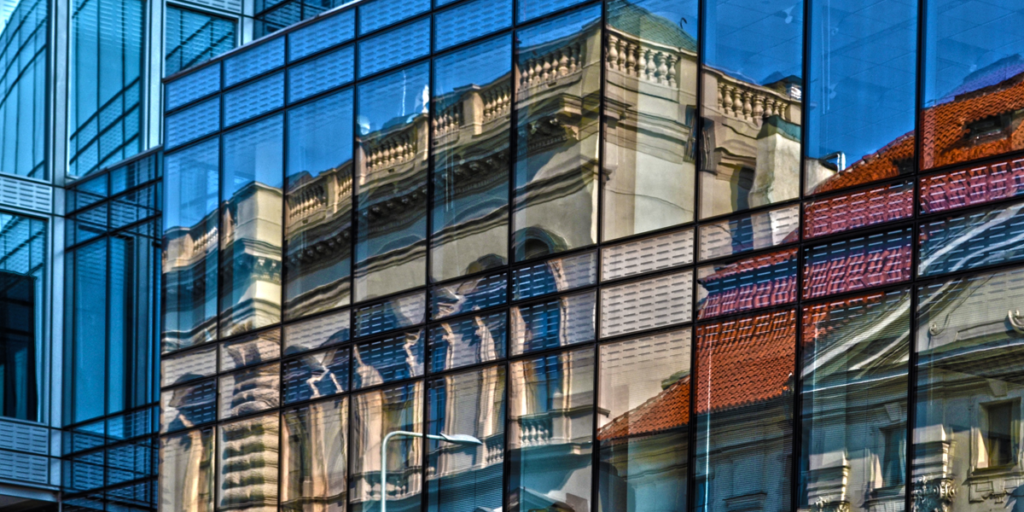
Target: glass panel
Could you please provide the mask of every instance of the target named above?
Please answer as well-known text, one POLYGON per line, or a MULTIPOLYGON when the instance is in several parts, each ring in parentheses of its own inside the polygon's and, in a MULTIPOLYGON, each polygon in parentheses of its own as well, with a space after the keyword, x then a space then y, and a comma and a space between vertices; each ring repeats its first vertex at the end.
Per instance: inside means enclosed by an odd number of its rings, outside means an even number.
POLYGON ((284 65, 285 38, 279 37, 258 45, 252 46, 234 55, 224 61, 224 87, 228 87, 284 65))
POLYGON ((433 108, 434 188, 432 225, 431 276, 434 280, 444 280, 507 265, 508 239, 509 148, 512 80, 511 69, 511 39, 502 37, 435 60, 433 108))
POLYGON ((347 483, 346 479, 347 461, 348 402, 346 396, 332 400, 308 405, 283 413, 283 441, 281 459, 281 510, 292 512, 316 511, 321 512, 342 512, 346 511, 347 483))
POLYGON ((513 307, 510 312, 511 354, 515 355, 562 346, 566 346, 594 340, 595 334, 596 294, 593 290, 577 294, 559 297, 543 302, 513 307))
POLYGON ((214 98, 188 108, 167 117, 166 122, 165 147, 170 149, 215 132, 219 129, 221 112, 219 98, 214 98))
POLYGON ((219 140, 211 140, 166 157, 164 228, 162 247, 163 317, 162 352, 169 352, 216 339, 218 234, 219 140))
POLYGON ((586 0, 517 0, 518 7, 517 12, 517 20, 521 23, 570 6, 584 2, 586 0))
POLYGON ((419 330, 370 342, 354 345, 352 357, 353 371, 352 383, 353 389, 360 389, 410 378, 422 376, 424 371, 424 348, 423 331, 419 330))
POLYGON ((355 32, 355 10, 350 9, 321 20, 289 33, 288 40, 289 59, 293 61, 354 38, 355 32))
MULTIPOLYGON (((381 443, 387 435, 397 431, 423 433, 423 382, 414 382, 399 386, 383 388, 352 397, 352 434, 349 490, 353 512, 367 512, 378 511, 381 498, 381 443)), ((386 496, 389 510, 418 510, 420 502, 422 452, 423 446, 421 438, 398 435, 390 438, 386 448, 386 496)))
POLYGON ((688 270, 613 286, 604 287, 601 291, 601 337, 604 338, 691 321, 692 317, 693 277, 692 270, 688 270))
POLYGON ((924 88, 923 109, 921 122, 922 142, 921 168, 925 169, 982 158, 1024 148, 1024 140, 1018 127, 1022 118, 1021 92, 1024 88, 1021 78, 1024 49, 1024 35, 1017 29, 1024 21, 1024 13, 1014 3, 996 2, 966 2, 955 0, 931 0, 927 5, 924 32, 924 72, 921 78, 924 88))
POLYGON ((434 41, 436 52, 511 26, 512 22, 512 0, 476 0, 452 9, 441 12, 435 15, 434 41))
POLYGON ((286 404, 322 397, 334 395, 349 390, 349 352, 347 348, 335 348, 302 356, 284 363, 282 390, 283 399, 286 404))
POLYGON ((359 5, 359 29, 361 35, 399 22, 430 9, 430 0, 377 0, 359 5))
POLYGON ((805 193, 821 193, 913 172, 915 152, 914 123, 916 91, 918 1, 878 2, 867 0, 848 0, 841 2, 810 2, 810 23, 808 27, 808 124, 805 167, 805 193))
POLYGON ((219 425, 218 468, 219 510, 276 511, 278 500, 278 484, 279 417, 275 414, 219 425))
POLYGON ((220 371, 223 372, 267 362, 280 358, 281 352, 281 329, 271 329, 254 334, 247 335, 220 343, 220 371))
MULTIPOLYGON (((289 102, 294 102, 352 81, 354 76, 355 53, 352 45, 321 56, 299 65, 290 67, 288 71, 289 89, 289 102)), ((350 128, 353 122, 349 120, 345 125, 350 128)), ((351 142, 351 133, 345 140, 351 142)), ((347 110, 351 113, 351 105, 347 110)), ((339 139, 338 142, 346 142, 339 139)))
POLYGON ((212 345, 194 351, 161 359, 161 386, 166 387, 187 382, 216 374, 217 370, 217 345, 212 345))
POLYGON ((834 234, 911 217, 913 213, 913 199, 914 191, 913 182, 908 181, 889 185, 885 185, 817 201, 804 202, 804 238, 810 238, 834 234))
POLYGON ((995 207, 921 224, 919 235, 919 256, 918 276, 927 276, 992 265, 1020 261, 1024 256, 1021 239, 1024 234, 1024 203, 1017 203, 999 207, 995 207))
POLYGON ((509 421, 509 509, 514 512, 528 512, 536 510, 591 510, 592 460, 595 353, 592 347, 559 354, 543 356, 514 362, 510 364, 509 421))
POLYGON ((220 396, 219 419, 228 419, 278 407, 280 403, 280 364, 277 363, 240 371, 220 377, 220 396))
MULTIPOLYGON (((236 42, 236 21, 217 17, 168 5, 165 12, 165 50, 164 76, 168 76, 206 61, 228 51, 234 47, 236 42)), ((220 64, 207 68, 215 71, 215 84, 219 89, 220 75, 220 64)), ((179 81, 191 80, 204 72, 211 73, 205 69, 179 81)), ((170 93, 168 93, 168 108, 172 108, 176 101, 172 102, 170 93)))
POLYGON ((223 95, 224 109, 224 126, 230 126, 255 117, 259 115, 284 106, 284 73, 278 73, 269 77, 228 92, 223 95))
POLYGON ((705 319, 767 307, 791 303, 796 300, 797 248, 755 256, 729 263, 723 263, 699 267, 697 271, 698 291, 698 319, 705 319))
POLYGON ((553 259, 513 270, 513 300, 521 300, 552 293, 567 291, 585 286, 596 284, 597 280, 597 252, 590 251, 585 253, 553 259))
POLYGON ((883 233, 879 233, 804 249, 803 294, 804 298, 815 298, 910 280, 912 228, 908 227, 883 233))
POLYGON ((603 413, 598 416, 597 440, 600 444, 599 487, 600 510, 630 512, 650 511, 649 504, 657 504, 656 509, 668 511, 683 511, 687 509, 688 437, 690 393, 690 369, 691 331, 686 329, 601 346, 598 404, 603 413))
POLYGON ((430 382, 428 400, 430 413, 427 434, 472 436, 483 444, 446 442, 435 440, 427 441, 427 472, 428 485, 427 510, 431 512, 452 512, 474 510, 501 510, 503 495, 502 491, 505 430, 505 366, 495 366, 471 372, 447 375, 430 382))
POLYGON ((308 350, 345 342, 350 339, 350 320, 348 310, 337 313, 318 317, 314 319, 287 325, 284 329, 284 337, 285 355, 288 355, 308 350))
POLYGON ((799 240, 799 206, 795 206, 743 215, 735 218, 702 224, 699 229, 700 249, 700 259, 703 260, 729 256, 795 242, 799 240))
POLYGON ((505 311, 487 315, 478 315, 458 320, 444 322, 430 328, 429 349, 429 366, 432 373, 505 358, 507 332, 505 311))
POLYGON ((220 336, 225 337, 254 330, 280 321, 282 220, 283 116, 277 115, 224 135, 224 148, 221 233, 220 296, 220 336))
POLYGON ((697 385, 695 400, 697 437, 695 467, 696 491, 706 510, 725 510, 733 500, 738 489, 756 489, 759 493, 751 497, 763 510, 789 510, 791 498, 793 377, 795 371, 796 313, 793 309, 697 326, 696 359, 697 385))
POLYGON ((601 248, 601 280, 604 281, 632 276, 693 263, 694 251, 694 238, 693 229, 687 229, 670 233, 641 239, 601 248))
POLYGON ((178 435, 161 438, 160 453, 159 479, 160 489, 159 509, 163 511, 204 512, 214 512, 215 477, 213 467, 214 439, 213 428, 192 431, 178 435))
POLYGON ((1024 194, 1024 158, 1004 160, 986 165, 973 166, 968 169, 957 169, 920 178, 920 190, 921 212, 927 214, 979 205, 1024 194))
POLYGON ((422 56, 427 55, 430 51, 430 36, 431 24, 429 18, 425 18, 387 32, 359 41, 359 76, 364 77, 402 64, 422 56))
MULTIPOLYGON (((42 410, 49 401, 39 397, 48 386, 50 372, 44 364, 49 344, 43 344, 45 309, 50 307, 45 301, 44 277, 49 261, 46 245, 47 231, 45 221, 0 213, 0 415, 28 421, 40 421, 42 410)), ((72 278, 75 283, 75 317, 78 323, 75 334, 76 348, 75 371, 81 374, 91 370, 90 366, 102 360, 104 350, 94 351, 90 346, 105 325, 103 318, 103 291, 93 287, 104 282, 104 250, 90 250, 89 257, 77 259, 78 267, 72 278), (100 319, 94 316, 99 308, 100 319)), ((102 363, 100 373, 82 380, 80 385, 102 390, 102 363)), ((86 417, 102 415, 101 409, 86 417)))
POLYGON ((706 0, 705 4, 703 89, 709 101, 702 101, 703 133, 700 180, 701 206, 700 217, 705 218, 798 198, 800 181, 803 44, 803 0, 793 2, 778 0, 754 3, 738 3, 732 0, 706 0))
POLYGON ((353 98, 349 89, 291 110, 288 114, 287 179, 285 232, 286 236, 285 263, 285 319, 289 320, 346 305, 350 303, 351 247, 353 98))
POLYGON ((516 105, 518 124, 515 179, 514 238, 516 261, 522 261, 596 243, 597 190, 601 56, 600 6, 593 6, 517 32, 516 60, 518 79, 516 105))
POLYGON ((845 502, 852 512, 866 512, 883 503, 888 510, 903 511, 905 500, 903 486, 906 469, 907 396, 910 319, 910 292, 906 289, 885 293, 878 293, 804 306, 801 340, 804 344, 800 388, 802 407, 803 451, 801 457, 800 491, 802 509, 823 502, 845 502), (868 492, 844 492, 847 487, 868 492))
POLYGON ((398 297, 379 303, 357 308, 355 315, 355 337, 361 337, 371 335, 420 324, 425 321, 426 298, 423 292, 417 292, 411 294, 398 297))
POLYGON ((431 317, 436 320, 468 312, 505 304, 508 296, 508 272, 493 275, 470 279, 464 281, 437 286, 430 290, 431 310, 431 317))
MULTIPOLYGON (((71 318, 66 327, 71 336, 72 348, 67 355, 71 363, 65 373, 73 378, 67 398, 73 399, 74 413, 69 422, 80 422, 105 415, 105 399, 96 400, 94 394, 100 389, 106 396, 107 362, 108 353, 105 339, 109 325, 106 307, 109 300, 108 278, 110 260, 107 239, 101 239, 75 251, 72 271, 74 291, 71 318)), ((16 386, 25 393, 11 404, 12 410, 2 410, 5 415, 36 419, 39 389, 34 382, 26 387, 16 386)), ((25 302, 26 297, 16 297, 19 291, 25 295, 43 291, 30 289, 20 269, 5 269, 0 275, 7 286, 14 288, 10 297, 4 297, 4 302, 25 302)), ((33 300, 33 309, 39 308, 40 313, 31 315, 36 321, 12 331, 12 338, 25 337, 25 331, 41 331, 42 305, 33 300)), ((3 215, 0 219, 4 228, 18 232, 26 219, 3 215)), ((36 353, 23 343, 11 343, 17 358, 17 347, 22 349, 21 358, 36 353)), ((33 364, 25 367, 23 378, 28 379, 33 372, 44 369, 33 364)), ((5 236, 2 247, 9 247, 12 241, 5 236)), ((12 368, 11 375, 16 377, 20 372, 12 368)), ((18 258, 15 253, 3 258, 18 258)), ((5 377, 9 370, 4 363, 5 377)), ((8 328, 15 325, 3 325, 8 328)))
POLYGON ((427 131, 429 88, 429 65, 422 64, 358 86, 359 157, 357 164, 358 222, 356 244, 355 298, 359 301, 426 284, 426 200, 428 164, 427 131))
POLYGON ((171 432, 214 421, 216 417, 216 399, 217 395, 216 380, 212 379, 207 381, 172 389, 161 393, 161 433, 171 432))
POLYGON ((608 35, 605 80, 604 198, 602 226, 603 240, 612 240, 692 221, 695 209, 695 188, 697 67, 698 0, 643 0, 632 2, 614 0, 608 4, 606 16, 608 35))
MULTIPOLYGON (((938 488, 969 492, 972 480, 1000 484, 1000 475, 1015 471, 1020 459, 1021 441, 1020 427, 1022 387, 1020 359, 1024 353, 1024 319, 1018 311, 1024 296, 1024 271, 1015 269, 978 275, 918 287, 917 349, 916 408, 913 440, 915 447, 912 463, 914 470, 911 492, 931 497, 931 503, 950 503, 954 497, 937 493, 938 488), (953 445, 969 447, 950 457, 942 457, 953 445), (1009 411, 999 409, 1009 405, 1009 411)), ((969 502, 957 495, 957 503, 965 503, 964 510, 980 511, 987 507, 983 503, 969 502)))

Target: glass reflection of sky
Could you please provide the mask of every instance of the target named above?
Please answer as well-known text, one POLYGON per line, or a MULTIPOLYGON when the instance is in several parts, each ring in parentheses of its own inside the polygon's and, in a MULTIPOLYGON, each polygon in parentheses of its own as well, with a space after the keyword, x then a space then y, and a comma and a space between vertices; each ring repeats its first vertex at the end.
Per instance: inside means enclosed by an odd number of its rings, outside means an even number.
POLYGON ((429 63, 422 63, 374 80, 360 84, 358 93, 359 111, 358 120, 360 134, 364 135, 393 125, 407 123, 410 119, 427 111, 429 98, 429 63))
POLYGON ((747 0, 707 0, 704 24, 706 43, 704 47, 706 64, 740 80, 760 84, 772 83, 790 76, 800 77, 802 73, 803 4, 801 0, 765 0, 754 2, 747 0))
MULTIPOLYGON (((473 47, 471 52, 462 51, 437 58, 435 62, 435 97, 444 95, 473 86, 483 86, 488 85, 509 72, 511 48, 509 36, 502 36, 473 47)), ((444 104, 437 107, 444 108, 444 104)))

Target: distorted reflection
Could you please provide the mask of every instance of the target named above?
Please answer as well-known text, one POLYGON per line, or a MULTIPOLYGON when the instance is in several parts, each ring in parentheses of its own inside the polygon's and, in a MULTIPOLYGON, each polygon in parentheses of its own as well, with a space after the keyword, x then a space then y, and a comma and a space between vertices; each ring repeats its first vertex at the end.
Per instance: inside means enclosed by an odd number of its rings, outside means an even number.
POLYGON ((425 284, 427 187, 428 171, 429 64, 424 63, 360 85, 358 92, 358 153, 356 175, 358 200, 355 272, 355 299, 359 301, 396 292, 425 284))
POLYGON ((288 324, 284 328, 284 354, 288 355, 325 346, 342 343, 349 340, 350 334, 350 315, 348 310, 318 317, 306 321, 288 324))
POLYGON ((348 390, 349 370, 349 349, 336 347, 324 351, 305 355, 293 360, 283 363, 282 394, 284 403, 291 403, 338 394, 348 390))
POLYGON ((353 371, 352 384, 354 389, 360 389, 404 379, 422 376, 424 371, 424 334, 422 329, 382 339, 354 345, 352 356, 353 371))
POLYGON ((713 264, 697 268, 698 294, 697 319, 706 319, 768 307, 787 304, 795 301, 797 296, 797 248, 792 248, 771 253, 753 256, 727 263, 713 264))
POLYGON ((517 114, 517 157, 515 177, 514 216, 515 259, 520 261, 593 244, 596 240, 598 146, 601 61, 600 6, 594 6, 518 31, 516 44, 517 88, 515 103, 517 114))
POLYGON ((599 489, 599 511, 634 512, 656 510, 676 512, 686 510, 689 414, 691 380, 690 374, 691 333, 688 329, 608 344, 601 347, 599 409, 608 413, 598 416, 597 440, 600 444, 599 489))
POLYGON ((285 276, 284 317, 288 320, 345 305, 350 302, 352 178, 352 136, 353 116, 352 93, 349 89, 292 110, 288 113, 288 140, 285 209, 285 276))
POLYGON ((701 219, 796 198, 799 194, 801 159, 801 143, 803 20, 803 0, 767 0, 756 4, 733 0, 708 0, 705 5, 705 31, 702 116, 703 120, 701 171, 700 175, 701 219))
POLYGON ((346 483, 348 407, 347 397, 307 405, 283 413, 283 439, 281 459, 281 510, 292 512, 344 512, 346 508, 347 487, 346 483))
POLYGON ((593 340, 595 336, 596 304, 596 292, 590 291, 551 299, 543 302, 526 305, 514 306, 510 312, 510 322, 511 354, 516 355, 555 347, 571 345, 593 340))
POLYGON ((486 315, 477 315, 461 319, 443 322, 430 328, 429 349, 429 366, 432 373, 504 358, 506 354, 507 336, 506 313, 502 311, 486 315))
POLYGON ((863 512, 878 510, 903 511, 905 502, 904 484, 906 471, 907 395, 910 328, 910 292, 906 289, 885 293, 881 292, 804 306, 801 341, 804 345, 801 383, 803 447, 800 470, 800 508, 817 512, 844 510, 863 512))
POLYGON ((214 440, 213 429, 208 428, 162 438, 160 446, 160 495, 159 506, 160 510, 190 512, 214 512, 215 477, 213 467, 214 440))
POLYGON ((430 290, 431 315, 432 319, 440 319, 460 314, 505 304, 508 298, 508 272, 501 273, 437 286, 430 290))
POLYGON ((558 354, 542 356, 510 363, 509 414, 509 447, 510 468, 508 496, 510 510, 514 512, 528 512, 536 510, 567 512, 585 512, 591 510, 592 462, 594 416, 594 378, 595 352, 592 347, 558 354))
MULTIPOLYGON (((423 382, 416 382, 397 386, 384 388, 352 396, 352 453, 350 473, 350 490, 352 510, 356 512, 369 512, 378 511, 381 498, 381 442, 388 433, 398 431, 423 432, 423 382)), ((407 437, 392 438, 387 447, 387 481, 384 489, 389 511, 413 512, 420 509, 422 481, 422 439, 407 437)))
POLYGON ((280 403, 280 365, 276 363, 268 365, 239 371, 234 373, 220 376, 219 384, 219 419, 228 419, 278 407, 280 403))
POLYGON ((1024 256, 1023 231, 1024 203, 1014 203, 1003 206, 987 208, 922 224, 919 233, 919 258, 918 275, 925 276, 1004 263, 1020 261, 1024 256))
POLYGON ((695 161, 695 119, 697 88, 697 0, 611 0, 606 7, 607 52, 605 67, 605 126, 603 238, 610 240, 691 221, 694 217, 695 161))
POLYGON ((281 333, 280 328, 274 328, 250 335, 246 335, 220 344, 220 371, 228 371, 270 361, 280 357, 281 333))
POLYGON ((277 413, 220 425, 218 444, 218 510, 241 510, 261 512, 272 512, 277 510, 278 497, 279 431, 279 417, 277 413))
POLYGON ((505 36, 435 60, 432 141, 434 152, 434 185, 431 258, 431 276, 433 280, 445 280, 507 264, 509 147, 512 89, 510 37, 505 36))

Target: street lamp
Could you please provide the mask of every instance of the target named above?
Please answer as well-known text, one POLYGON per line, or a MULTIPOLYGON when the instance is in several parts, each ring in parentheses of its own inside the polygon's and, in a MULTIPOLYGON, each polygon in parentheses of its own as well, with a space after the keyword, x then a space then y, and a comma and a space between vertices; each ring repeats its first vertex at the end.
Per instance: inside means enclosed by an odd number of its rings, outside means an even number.
POLYGON ((483 445, 482 441, 475 437, 470 435, 460 434, 449 435, 441 434, 436 435, 430 434, 425 435, 417 432, 401 431, 394 431, 389 433, 385 436, 381 445, 381 512, 386 512, 386 451, 388 442, 394 437, 415 437, 420 438, 424 437, 428 439, 443 441, 456 444, 483 445))

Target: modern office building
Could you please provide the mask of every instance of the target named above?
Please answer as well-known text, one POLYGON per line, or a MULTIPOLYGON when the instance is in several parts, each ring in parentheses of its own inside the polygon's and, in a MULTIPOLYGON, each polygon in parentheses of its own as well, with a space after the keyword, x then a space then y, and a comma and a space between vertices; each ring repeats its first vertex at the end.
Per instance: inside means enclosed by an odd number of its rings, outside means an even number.
POLYGON ((580 512, 777 512, 993 512, 1024 507, 1024 244, 1024 4, 1010 0, 366 0, 350 2, 202 0, 21 0, 0 38, 0 510, 580 512))

